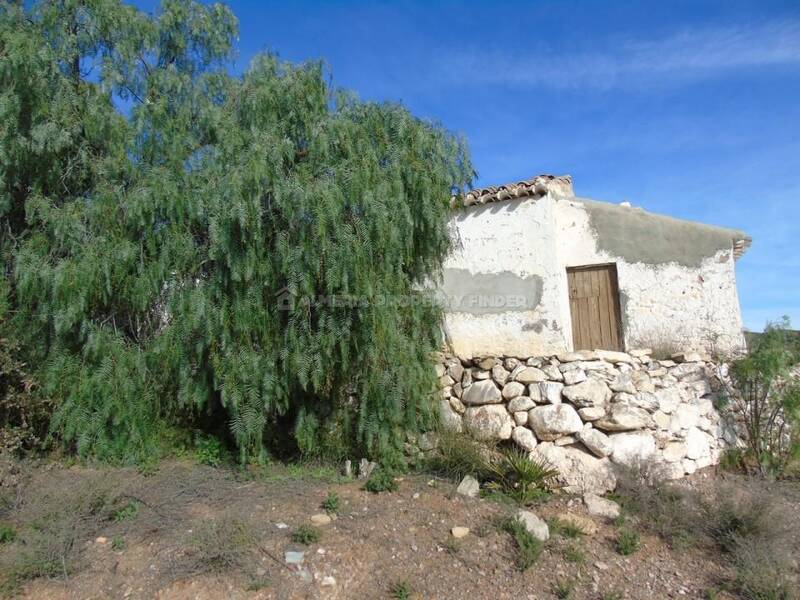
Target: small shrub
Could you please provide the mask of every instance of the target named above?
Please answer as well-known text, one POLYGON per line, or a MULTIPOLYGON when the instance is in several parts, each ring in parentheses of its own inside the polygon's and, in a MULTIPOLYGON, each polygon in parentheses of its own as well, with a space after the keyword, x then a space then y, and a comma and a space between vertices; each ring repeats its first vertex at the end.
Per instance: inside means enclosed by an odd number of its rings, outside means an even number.
MULTIPOLYGON (((638 517, 645 527, 672 545, 680 547, 693 544, 698 531, 702 531, 704 518, 700 509, 701 502, 697 493, 662 479, 656 465, 645 462, 629 468, 619 467, 617 471, 617 492, 622 508, 638 517)), ((625 521, 625 517, 621 515, 615 522, 620 527, 625 521)))
POLYGON ((230 570, 242 570, 248 562, 248 556, 256 539, 245 522, 236 518, 224 517, 217 521, 205 521, 199 525, 190 541, 190 545, 195 561, 195 571, 206 572, 222 572, 230 570))
POLYGON ((515 544, 517 552, 517 566, 520 571, 525 571, 537 561, 541 553, 542 546, 541 542, 530 533, 519 519, 513 517, 505 520, 502 524, 502 529, 506 532, 510 534, 515 544))
POLYGON ((117 502, 119 482, 105 474, 76 480, 68 473, 57 473, 36 489, 31 495, 24 497, 17 517, 25 526, 19 528, 12 543, 4 545, 0 558, 0 589, 13 594, 17 587, 28 580, 40 577, 64 577, 79 569, 82 549, 86 540, 91 539, 108 519, 113 505, 117 502))
POLYGON ((722 552, 733 552, 744 541, 778 539, 781 535, 780 526, 787 521, 778 514, 778 509, 772 494, 763 491, 753 492, 738 490, 728 485, 720 485, 710 499, 704 502, 701 509, 705 532, 722 552))
POLYGON ((554 587, 554 593, 558 599, 562 600, 566 600, 570 598, 573 593, 575 588, 575 584, 574 580, 570 579, 562 579, 557 581, 554 587))
POLYGON ((0 524, 0 545, 1 545, 13 542, 16 538, 16 532, 10 525, 0 524))
POLYGON ((769 324, 762 335, 753 343, 747 356, 733 362, 730 369, 730 382, 722 378, 726 386, 725 403, 743 422, 742 431, 746 447, 743 463, 762 476, 771 475, 782 476, 790 464, 800 458, 800 377, 795 369, 800 360, 800 338, 791 331, 789 319, 785 316, 782 321, 769 324))
POLYGON ((292 533, 291 538, 293 542, 305 545, 310 545, 318 542, 321 538, 321 534, 320 530, 312 526, 304 524, 300 526, 292 533))
POLYGON ((509 448, 502 451, 500 461, 492 467, 492 475, 494 480, 489 484, 488 489, 498 489, 523 506, 535 503, 547 498, 558 474, 556 470, 543 461, 531 460, 527 454, 516 448, 509 448))
POLYGON ((333 492, 330 492, 322 503, 320 507, 329 514, 337 514, 340 509, 340 500, 339 495, 333 492))
POLYGON ((557 518, 552 518, 547 520, 550 531, 552 535, 557 535, 569 539, 575 539, 585 534, 585 533, 577 524, 570 521, 561 520, 557 518))
POLYGON ((410 598, 412 591, 410 584, 407 581, 404 580, 393 583, 390 587, 389 590, 391 597, 395 600, 407 600, 410 598))
POLYGON ((438 449, 427 462, 427 468, 431 471, 454 481, 459 481, 467 475, 471 475, 481 481, 487 479, 492 473, 491 461, 487 458, 489 451, 484 445, 468 435, 444 430, 439 433, 438 449))
POLYGON ((364 486, 364 490, 374 493, 378 493, 386 491, 395 491, 398 489, 398 485, 394 478, 393 474, 387 470, 381 467, 377 467, 372 472, 370 476, 367 480, 364 486))
POLYGON ((579 564, 583 564, 585 561, 585 554, 581 548, 575 544, 568 544, 564 549, 563 553, 565 560, 572 563, 579 564))
POLYGON ((726 448, 720 456, 719 468, 725 471, 732 472, 747 472, 746 454, 742 448, 726 448))
POLYGON ((138 515, 139 505, 137 501, 130 501, 124 506, 116 510, 112 513, 112 520, 115 522, 120 522, 133 519, 138 515))
POLYGON ((195 459, 200 464, 217 467, 221 464, 223 456, 223 447, 221 441, 214 437, 208 437, 203 436, 196 438, 194 443, 195 449, 195 459))
POLYGON ((796 588, 792 581, 791 547, 776 547, 766 540, 741 540, 730 552, 732 563, 736 570, 734 587, 742 597, 751 600, 790 600, 796 598, 796 588))
POLYGON ((615 548, 618 553, 624 556, 627 556, 632 554, 638 550, 640 546, 640 536, 635 530, 625 528, 618 531, 618 532, 615 544, 615 548))
POLYGON ((0 282, 0 450, 17 455, 40 448, 46 436, 53 403, 45 398, 36 385, 28 367, 21 358, 24 349, 11 330, 12 328, 8 320, 9 312, 8 296, 9 292, 9 281, 5 275, 0 282))
POLYGON ((125 547, 125 542, 122 536, 117 535, 113 537, 111 544, 111 548, 116 551, 122 551, 125 547))
POLYGON ((457 539, 449 538, 445 543, 445 549, 449 554, 454 555, 459 553, 461 549, 461 544, 457 539))

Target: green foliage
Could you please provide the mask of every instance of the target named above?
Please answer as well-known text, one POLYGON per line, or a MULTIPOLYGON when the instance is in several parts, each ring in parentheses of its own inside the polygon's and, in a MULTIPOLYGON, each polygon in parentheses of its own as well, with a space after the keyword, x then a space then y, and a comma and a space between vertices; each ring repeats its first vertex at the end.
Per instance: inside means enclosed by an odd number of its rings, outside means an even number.
POLYGON ((395 582, 389 587, 389 592, 391 596, 394 600, 407 600, 411 597, 412 589, 410 585, 407 581, 404 580, 395 582))
POLYGON ((432 423, 430 393, 436 387, 428 356, 439 346, 441 311, 421 285, 437 273, 451 243, 446 227, 450 194, 466 186, 473 172, 462 142, 435 124, 418 121, 399 105, 367 103, 331 87, 320 63, 290 65, 270 55, 257 56, 243 76, 232 77, 225 68, 235 53, 236 19, 225 6, 185 0, 166 0, 152 16, 118 0, 68 1, 0 5, 0 252, 10 284, 14 327, 43 396, 57 403, 50 426, 53 437, 81 455, 136 462, 158 454, 167 428, 225 423, 243 461, 292 445, 309 456, 365 455, 398 465, 405 434, 432 423), (129 108, 123 113, 114 105, 121 100, 129 108))
POLYGON ((40 446, 46 434, 51 405, 38 392, 27 366, 20 358, 23 350, 19 341, 15 335, 9 319, 8 294, 9 290, 8 281, 0 278, 0 450, 14 454, 35 449, 40 446))
POLYGON ((112 516, 112 520, 115 522, 120 522, 135 519, 138 514, 139 508, 139 503, 135 501, 130 501, 122 507, 113 511, 112 516))
POLYGON ((195 440, 195 459, 200 464, 216 467, 222 463, 223 449, 221 441, 218 438, 201 436, 195 440))
POLYGON ((494 482, 489 483, 489 488, 498 489, 521 505, 526 506, 546 499, 558 475, 558 471, 542 460, 533 460, 524 452, 516 448, 505 448, 501 453, 500 461, 491 465, 494 482))
POLYGON ((117 535, 112 538, 111 545, 112 550, 116 551, 120 551, 124 550, 126 545, 123 536, 117 535))
POLYGON ((549 529, 552 535, 557 535, 569 539, 575 539, 585 534, 585 532, 575 523, 571 521, 563 520, 554 517, 547 520, 549 529))
POLYGON ((292 533, 291 538, 293 542, 305 545, 308 545, 316 543, 321 539, 321 534, 320 530, 312 526, 304 524, 300 526, 292 533))
POLYGON ((12 542, 16 539, 16 532, 11 526, 4 524, 0 524, 0 545, 5 544, 12 542))
POLYGON ((755 341, 747 356, 734 362, 730 369, 732 384, 727 387, 727 404, 742 418, 744 439, 748 450, 742 462, 752 464, 759 474, 781 476, 794 461, 800 460, 800 374, 795 370, 800 360, 800 337, 791 331, 789 319, 785 317, 781 322, 770 324, 762 335, 755 341))
POLYGON ((488 479, 492 473, 492 467, 486 446, 481 443, 471 436, 447 430, 443 430, 438 433, 438 445, 436 450, 427 461, 427 468, 432 472, 456 481, 461 481, 466 475, 470 475, 479 480, 488 479))
POLYGON ((491 491, 498 491, 523 506, 528 506, 548 499, 552 488, 558 475, 558 471, 542 460, 533 460, 524 452, 516 448, 505 448, 501 451, 499 460, 490 464, 490 471, 492 480, 486 487, 491 491))
POLYGON ((624 528, 618 531, 615 543, 615 548, 618 553, 624 556, 627 556, 632 554, 638 550, 640 546, 640 536, 634 529, 624 528))
POLYGON ((334 492, 330 492, 322 503, 321 508, 330 514, 337 514, 340 509, 340 499, 338 495, 334 492))
POLYGON ((504 531, 510 534, 514 542, 516 548, 517 554, 516 560, 519 571, 525 571, 537 561, 541 553, 542 547, 541 542, 532 535, 521 521, 513 516, 503 521, 501 526, 504 531))
POLYGON ((398 484, 393 473, 385 468, 379 466, 374 469, 365 483, 364 488, 367 491, 374 493, 378 493, 386 491, 396 491, 398 488, 398 484))

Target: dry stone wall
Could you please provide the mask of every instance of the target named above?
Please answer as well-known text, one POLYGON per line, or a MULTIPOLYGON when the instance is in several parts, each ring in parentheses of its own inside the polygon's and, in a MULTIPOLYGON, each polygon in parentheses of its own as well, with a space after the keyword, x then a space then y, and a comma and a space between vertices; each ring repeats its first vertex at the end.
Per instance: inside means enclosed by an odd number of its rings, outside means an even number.
POLYGON ((723 449, 736 443, 735 429, 715 407, 714 401, 719 390, 719 366, 697 353, 686 353, 669 360, 656 360, 648 350, 625 352, 597 351, 574 352, 544 357, 492 357, 463 359, 447 354, 439 354, 436 366, 442 397, 438 402, 441 422, 446 429, 468 433, 483 441, 510 440, 535 458, 545 460, 558 469, 566 491, 604 493, 616 486, 615 465, 632 466, 641 460, 656 465, 665 477, 679 478, 717 462, 723 449))

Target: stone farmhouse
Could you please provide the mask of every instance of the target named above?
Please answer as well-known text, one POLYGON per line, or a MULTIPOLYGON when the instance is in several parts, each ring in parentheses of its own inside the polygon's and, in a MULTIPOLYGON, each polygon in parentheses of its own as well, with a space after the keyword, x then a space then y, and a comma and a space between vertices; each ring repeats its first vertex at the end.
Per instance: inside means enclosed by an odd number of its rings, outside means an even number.
POLYGON ((533 356, 588 349, 622 350, 646 347, 688 349, 728 353, 742 349, 744 344, 734 265, 750 244, 750 238, 740 231, 687 221, 650 213, 625 203, 618 205, 575 197, 570 176, 543 175, 522 182, 470 191, 462 201, 463 207, 450 222, 457 247, 445 263, 442 290, 446 297, 445 336, 454 354, 463 357, 494 355, 533 356))
POLYGON ((444 269, 440 292, 444 295, 446 350, 437 357, 436 369, 442 396, 438 399, 440 422, 448 429, 468 433, 485 442, 510 440, 525 452, 556 467, 567 491, 601 493, 616 487, 616 465, 630 466, 647 461, 668 478, 678 478, 718 462, 724 449, 739 443, 735 419, 717 410, 716 399, 726 380, 725 367, 710 356, 735 353, 745 348, 735 276, 735 263, 751 242, 743 232, 655 215, 627 204, 616 205, 574 197, 571 178, 545 175, 514 184, 472 191, 454 202, 464 204, 450 223, 456 243, 444 269))

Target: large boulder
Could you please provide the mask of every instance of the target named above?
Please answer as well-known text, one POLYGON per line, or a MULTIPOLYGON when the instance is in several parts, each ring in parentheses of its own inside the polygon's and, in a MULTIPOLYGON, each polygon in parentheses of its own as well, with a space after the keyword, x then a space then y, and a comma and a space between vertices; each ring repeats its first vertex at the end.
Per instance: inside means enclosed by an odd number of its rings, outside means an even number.
POLYGON ((500 391, 492 380, 487 379, 472 383, 464 392, 462 398, 462 402, 467 405, 473 405, 471 406, 490 404, 497 404, 502 402, 502 396, 500 391))
POLYGON ((658 409, 662 412, 668 414, 672 414, 681 402, 681 395, 677 388, 672 387, 668 388, 662 388, 655 393, 656 398, 658 401, 658 409))
POLYGON ((582 494, 589 492, 601 495, 614 489, 616 485, 616 478, 611 464, 608 458, 597 458, 580 449, 570 446, 557 446, 549 441, 539 444, 531 454, 531 458, 543 461, 560 472, 558 478, 563 485, 566 492, 582 494))
POLYGON ((516 443, 523 449, 528 452, 532 451, 537 446, 537 441, 532 431, 526 427, 522 426, 516 426, 512 432, 512 440, 516 443))
POLYGON ((528 396, 517 396, 508 402, 507 407, 508 412, 513 413, 523 411, 528 411, 536 406, 535 402, 528 396))
POLYGON ((614 363, 627 363, 629 364, 633 362, 632 358, 629 354, 622 352, 606 350, 597 350, 596 353, 599 359, 614 363))
POLYGON ((519 372, 515 377, 515 381, 525 384, 536 383, 547 380, 547 376, 541 369, 534 367, 527 367, 519 372))
POLYGON ((587 508, 587 512, 591 515, 603 517, 609 519, 614 519, 618 517, 620 513, 620 506, 616 502, 591 493, 586 493, 583 499, 587 508))
POLYGON ((701 415, 698 407, 694 405, 686 403, 681 403, 676 408, 671 422, 670 429, 675 432, 685 429, 689 429, 697 426, 701 415))
POLYGON ((526 387, 522 383, 516 382, 510 382, 506 383, 502 390, 502 397, 508 400, 521 396, 525 393, 526 387))
POLYGON ((612 404, 605 417, 595 422, 595 426, 606 431, 624 431, 640 429, 652 426, 652 419, 648 413, 644 409, 623 403, 612 404))
POLYGON ((464 415, 464 427, 475 438, 482 441, 505 440, 510 438, 515 425, 514 421, 504 406, 495 404, 467 408, 464 415))
POLYGON ((689 459, 696 460, 707 459, 710 455, 710 442, 713 441, 711 437, 696 427, 691 427, 687 433, 685 442, 686 448, 686 455, 689 459))
POLYGON ((439 401, 439 420, 442 426, 446 430, 461 433, 463 428, 461 416, 453 410, 451 403, 447 400, 443 399, 439 401))
POLYGON ((607 384, 599 379, 591 378, 585 381, 572 385, 566 386, 562 392, 565 397, 576 406, 580 407, 603 406, 610 400, 612 393, 607 384))
POLYGON ((598 457, 605 457, 611 454, 613 450, 613 446, 609 437, 601 431, 587 425, 574 436, 589 450, 598 457))
POLYGON ((583 424, 579 416, 573 407, 566 404, 548 405, 535 407, 529 411, 528 423, 535 433, 538 439, 546 441, 551 441, 563 436, 575 433, 582 429, 583 424))
POLYGON ((551 404, 560 404, 562 401, 562 391, 564 387, 563 383, 547 381, 539 383, 538 385, 541 401, 551 404))
POLYGON ((578 410, 579 416, 585 421, 591 422, 600 419, 605 416, 606 412, 606 407, 586 407, 578 410))
POLYGON ((610 438, 613 449, 611 456, 611 460, 616 463, 626 466, 632 467, 652 459, 656 449, 656 445, 654 437, 650 433, 644 432, 629 432, 611 435, 610 438))

